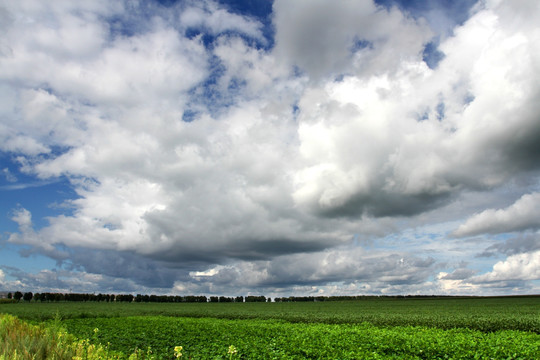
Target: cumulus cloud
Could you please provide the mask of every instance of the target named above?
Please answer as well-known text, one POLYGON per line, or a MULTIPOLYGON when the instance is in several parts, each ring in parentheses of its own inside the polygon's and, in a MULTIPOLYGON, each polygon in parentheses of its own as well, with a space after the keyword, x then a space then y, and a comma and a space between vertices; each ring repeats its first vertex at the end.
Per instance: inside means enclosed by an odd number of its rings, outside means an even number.
POLYGON ((422 51, 424 44, 431 35, 430 31, 426 24, 405 16, 396 8, 387 9, 376 5, 371 1, 351 2, 297 1, 293 4, 279 0, 274 2, 276 37, 276 53, 292 64, 298 66, 315 79, 349 73, 365 74, 380 73, 393 70, 402 61, 415 60, 422 51))
POLYGON ((43 237, 41 233, 35 231, 31 213, 26 208, 19 207, 12 212, 11 220, 17 223, 19 228, 19 232, 11 233, 8 238, 8 242, 21 245, 27 245, 31 248, 26 250, 26 251, 42 253, 50 256, 56 253, 54 245, 56 240, 49 241, 43 237))
POLYGON ((538 229, 540 226, 540 220, 537 215, 540 210, 540 193, 532 193, 524 195, 513 204, 505 209, 489 209, 474 215, 456 229, 453 233, 454 236, 468 236, 486 233, 493 234, 521 231, 531 229, 538 229))
MULTIPOLYGON (((540 166, 539 85, 535 78, 540 62, 538 19, 539 6, 493 1, 484 2, 437 47, 445 56, 434 69, 427 65, 422 55, 434 34, 426 20, 373 2, 275 1, 273 6, 276 46, 265 50, 261 23, 247 16, 234 14, 212 1, 178 3, 165 11, 157 5, 55 2, 51 7, 30 0, 4 5, 0 59, 0 151, 14 155, 22 173, 49 181, 64 176, 78 196, 67 203, 72 211, 47 218, 48 225, 35 229, 29 211, 21 207, 12 215, 20 230, 9 237, 11 244, 24 244, 59 261, 60 266, 150 286, 155 275, 157 287, 183 286, 187 289, 229 283, 241 287, 242 281, 253 286, 320 286, 337 281, 366 282, 373 291, 392 291, 427 281, 436 267, 433 257, 412 256, 405 251, 370 253, 362 249, 343 251, 355 236, 363 240, 387 235, 422 214, 440 209, 471 192, 487 191, 508 184, 521 174, 536 174, 540 166), (99 257, 125 265, 108 266, 99 257)), ((537 229, 538 193, 530 193, 505 210, 485 210, 467 220, 454 234, 459 236, 537 229)), ((457 269, 439 280, 458 281, 473 275, 473 270, 457 269)))
POLYGON ((485 8, 456 30, 456 34, 442 43, 440 47, 446 56, 435 72, 413 56, 393 67, 382 75, 371 72, 369 77, 347 76, 341 81, 328 83, 323 87, 307 90, 300 102, 300 152, 308 165, 297 173, 296 201, 329 216, 352 215, 367 212, 377 216, 410 215, 428 210, 451 200, 456 193, 465 189, 476 190, 489 188, 505 183, 515 172, 538 168, 537 135, 538 130, 536 94, 540 91, 534 83, 524 84, 521 70, 513 71, 512 66, 523 69, 523 57, 529 73, 534 73, 538 62, 531 50, 534 46, 521 29, 502 21, 508 14, 498 12, 499 8, 485 8), (514 65, 506 61, 515 51, 522 51, 524 56, 517 57, 514 65), (516 137, 507 137, 507 133, 515 133, 516 137))
POLYGON ((484 283, 512 281, 536 280, 540 279, 540 251, 532 251, 534 252, 511 255, 505 260, 497 262, 493 267, 492 271, 469 279, 474 283, 484 283))

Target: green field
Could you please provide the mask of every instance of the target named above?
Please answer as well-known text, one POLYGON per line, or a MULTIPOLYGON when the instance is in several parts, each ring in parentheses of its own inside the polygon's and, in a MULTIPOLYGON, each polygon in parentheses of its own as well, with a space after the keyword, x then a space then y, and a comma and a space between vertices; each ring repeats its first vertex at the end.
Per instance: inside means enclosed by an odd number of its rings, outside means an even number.
POLYGON ((337 302, 281 303, 209 303, 205 304, 171 303, 35 303, 1 304, 0 313, 9 313, 34 323, 50 322, 58 315, 62 318, 61 323, 70 333, 82 339, 87 338, 96 343, 110 344, 110 348, 128 354, 135 350, 151 348, 156 358, 173 359, 175 346, 183 346, 183 358, 204 359, 234 358, 243 359, 427 359, 540 359, 540 297, 505 297, 507 298, 377 299, 337 302), (226 353, 232 344, 238 350, 236 354, 226 353))

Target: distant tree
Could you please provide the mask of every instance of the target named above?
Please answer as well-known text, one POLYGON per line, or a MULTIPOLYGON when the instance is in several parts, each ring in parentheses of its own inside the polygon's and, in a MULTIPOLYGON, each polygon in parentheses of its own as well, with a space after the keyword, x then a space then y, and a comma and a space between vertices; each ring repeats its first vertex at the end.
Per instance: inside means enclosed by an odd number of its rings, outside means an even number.
POLYGON ((12 293, 10 291, 7 296, 8 299, 12 299, 13 297, 12 293))
POLYGON ((18 292, 15 292, 13 298, 18 301, 20 301, 20 300, 23 296, 23 295, 20 291, 16 291, 18 292))
POLYGON ((33 293, 31 292, 26 292, 25 294, 24 292, 23 299, 25 301, 31 301, 33 297, 33 293))
POLYGON ((131 294, 123 294, 121 295, 117 295, 117 301, 124 302, 133 302, 134 296, 131 294))

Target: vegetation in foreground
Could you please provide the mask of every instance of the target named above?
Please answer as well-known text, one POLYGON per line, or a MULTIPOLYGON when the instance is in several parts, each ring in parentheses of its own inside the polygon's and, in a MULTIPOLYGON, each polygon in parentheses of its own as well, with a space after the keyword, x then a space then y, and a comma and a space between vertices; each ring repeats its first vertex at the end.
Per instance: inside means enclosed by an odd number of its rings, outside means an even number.
POLYGON ((487 333, 476 330, 458 328, 450 330, 413 326, 379 327, 367 323, 353 324, 292 323, 276 320, 230 320, 226 319, 153 317, 139 317, 70 319, 64 322, 69 332, 81 337, 91 336, 93 329, 99 328, 98 338, 101 343, 110 342, 112 349, 128 353, 137 348, 151 348, 159 359, 174 359, 174 345, 183 346, 183 353, 187 358, 200 359, 218 359, 227 357, 225 351, 231 344, 235 346, 238 358, 245 359, 461 359, 537 359, 540 355, 540 335, 528 332, 508 330, 487 333))
POLYGON ((71 332, 83 338, 87 335, 92 340, 79 340, 58 327, 60 322, 56 321, 47 327, 28 324, 10 315, 1 315, 0 319, 1 359, 149 359, 177 359, 181 357, 192 359, 405 359, 536 359, 540 354, 540 335, 508 330, 491 333, 462 329, 447 330, 417 327, 400 327, 382 328, 367 324, 312 324, 290 323, 273 320, 235 320, 194 318, 144 317, 70 319, 63 322, 71 332), (108 339, 106 347, 101 344, 108 339), (93 326, 100 325, 101 329, 93 326))
POLYGON ((0 359, 128 358, 167 359, 317 359, 464 359, 482 358, 503 359, 540 359, 539 298, 531 298, 470 299, 375 301, 360 301, 336 303, 244 303, 186 304, 34 303, 0 304, 0 312, 9 311, 35 324, 30 325, 3 314, 0 333, 0 359))
POLYGON ((51 324, 48 326, 39 326, 26 323, 13 316, 4 314, 0 316, 0 359, 21 360, 36 360, 53 359, 57 360, 72 359, 105 359, 120 358, 123 354, 111 352, 108 348, 101 345, 92 343, 88 340, 79 340, 74 336, 59 327, 59 323, 51 324))

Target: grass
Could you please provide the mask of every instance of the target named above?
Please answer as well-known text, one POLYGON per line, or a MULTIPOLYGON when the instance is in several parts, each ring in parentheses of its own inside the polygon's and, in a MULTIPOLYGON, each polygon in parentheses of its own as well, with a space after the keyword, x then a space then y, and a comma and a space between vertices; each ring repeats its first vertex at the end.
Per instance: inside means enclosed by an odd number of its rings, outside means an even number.
POLYGON ((48 327, 32 325, 22 321, 13 316, 7 315, 0 315, 0 359, 72 359, 78 355, 78 342, 76 338, 58 329, 52 324, 48 327))
POLYGON ((126 359, 133 360, 144 359, 151 360, 157 358, 148 351, 142 351, 136 348, 128 357, 121 352, 111 350, 109 346, 105 346, 98 342, 96 336, 97 328, 92 339, 85 339, 81 340, 66 332, 59 318, 52 321, 46 326, 29 324, 12 315, 0 314, 0 360, 85 360, 114 359, 121 360, 126 359))

